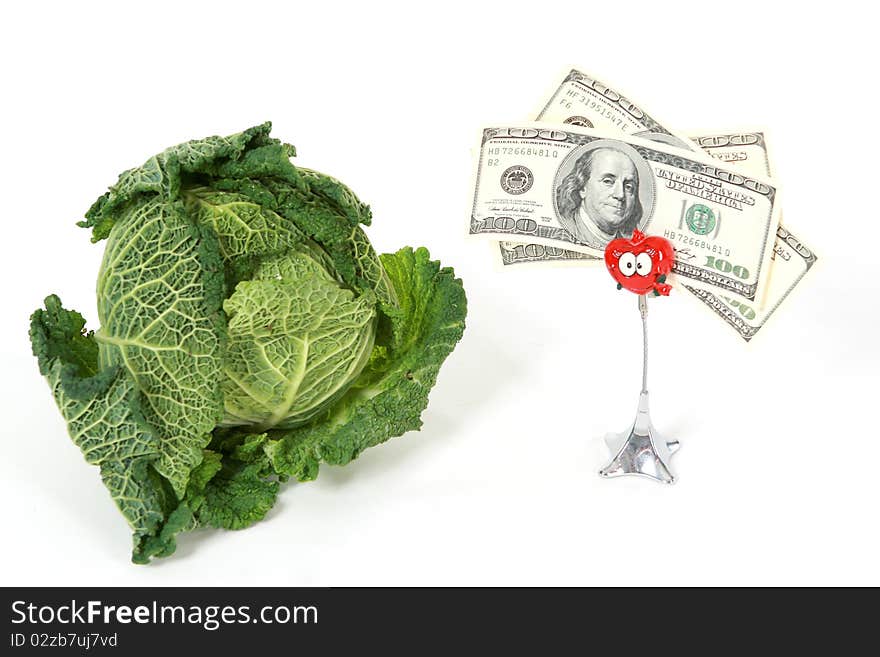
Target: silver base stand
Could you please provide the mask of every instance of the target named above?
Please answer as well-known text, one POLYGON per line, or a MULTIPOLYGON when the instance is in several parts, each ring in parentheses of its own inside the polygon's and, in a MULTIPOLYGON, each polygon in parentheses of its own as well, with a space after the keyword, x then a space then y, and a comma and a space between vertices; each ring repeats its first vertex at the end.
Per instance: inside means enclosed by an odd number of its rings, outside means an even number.
POLYGON ((613 457, 610 463, 598 473, 605 477, 613 477, 625 475, 641 475, 666 483, 673 483, 675 478, 670 469, 670 458, 680 447, 678 440, 666 440, 659 436, 652 424, 649 413, 649 400, 647 388, 647 300, 645 295, 639 295, 639 308, 643 325, 643 369, 642 386, 636 418, 629 432, 606 434, 605 441, 613 457))
POLYGON ((610 451, 614 456, 610 463, 600 471, 600 476, 613 477, 625 475, 642 475, 666 483, 673 483, 675 479, 669 464, 671 456, 681 447, 677 440, 668 441, 659 436, 652 424, 649 413, 648 391, 643 391, 640 396, 636 418, 630 430, 622 433, 610 433, 606 435, 605 441, 610 451))

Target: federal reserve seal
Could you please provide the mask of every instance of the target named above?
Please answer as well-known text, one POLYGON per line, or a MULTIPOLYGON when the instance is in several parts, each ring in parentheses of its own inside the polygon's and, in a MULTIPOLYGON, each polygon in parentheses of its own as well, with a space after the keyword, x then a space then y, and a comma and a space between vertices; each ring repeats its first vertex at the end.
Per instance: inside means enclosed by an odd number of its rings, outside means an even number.
POLYGON ((528 191, 532 186, 534 181, 534 177, 531 171, 527 167, 520 165, 516 165, 506 169, 501 176, 500 183, 503 190, 512 195, 519 195, 528 191))
POLYGON ((589 120, 585 117, 581 116, 571 116, 564 120, 563 124, 568 124, 577 126, 590 128, 594 128, 594 124, 589 120))
POLYGON ((694 204, 688 210, 685 216, 686 223, 691 232, 698 235, 705 235, 713 231, 716 225, 716 219, 713 210, 705 205, 701 204, 694 204))

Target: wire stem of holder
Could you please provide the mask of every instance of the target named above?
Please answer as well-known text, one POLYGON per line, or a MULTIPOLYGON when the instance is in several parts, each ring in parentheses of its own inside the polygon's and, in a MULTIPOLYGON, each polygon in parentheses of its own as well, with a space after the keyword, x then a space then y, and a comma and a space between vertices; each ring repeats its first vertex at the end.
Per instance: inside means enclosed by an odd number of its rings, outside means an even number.
POLYGON ((650 420, 647 381, 648 352, 647 345, 647 317, 648 311, 646 295, 642 294, 637 297, 643 328, 643 362, 642 385, 636 417, 630 429, 622 433, 611 433, 606 435, 605 440, 613 457, 610 463, 600 471, 600 475, 607 477, 627 475, 641 475, 666 483, 673 483, 675 478, 670 469, 669 462, 671 457, 679 448, 679 441, 660 438, 650 420))

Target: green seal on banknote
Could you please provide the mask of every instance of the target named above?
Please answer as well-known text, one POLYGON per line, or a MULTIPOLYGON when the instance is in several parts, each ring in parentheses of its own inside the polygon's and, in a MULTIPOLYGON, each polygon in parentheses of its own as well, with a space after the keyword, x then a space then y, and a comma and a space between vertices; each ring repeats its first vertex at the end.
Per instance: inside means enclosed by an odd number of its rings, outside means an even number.
POLYGON ((714 230, 716 223, 715 215, 712 209, 705 205, 701 204, 693 204, 687 211, 685 219, 687 225, 691 232, 698 235, 704 235, 708 234, 714 230))

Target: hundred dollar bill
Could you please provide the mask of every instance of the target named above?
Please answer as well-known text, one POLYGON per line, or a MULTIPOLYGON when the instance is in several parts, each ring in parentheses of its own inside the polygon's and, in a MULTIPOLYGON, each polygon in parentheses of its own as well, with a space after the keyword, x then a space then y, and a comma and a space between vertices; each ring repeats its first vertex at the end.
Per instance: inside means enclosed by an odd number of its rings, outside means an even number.
MULTIPOLYGON (((769 278, 760 308, 737 294, 715 294, 686 285, 684 287, 748 341, 761 329, 769 318, 796 287, 817 260, 815 252, 784 225, 779 225, 775 239, 769 278)), ((723 133, 693 137, 693 141, 713 157, 729 163, 740 171, 752 175, 773 174, 766 136, 762 131, 723 133)))
POLYGON ((763 132, 731 132, 690 137, 675 131, 649 114, 644 108, 633 101, 632 97, 580 70, 571 69, 536 116, 536 121, 612 130, 693 151, 701 150, 722 161, 736 165, 741 173, 767 177, 771 176, 766 149, 766 141, 763 132))
MULTIPOLYGON (((666 143, 675 144, 689 150, 700 148, 709 155, 730 165, 742 173, 755 176, 773 176, 765 133, 758 131, 725 132, 686 137, 658 121, 633 101, 632 97, 586 73, 573 68, 563 79, 538 114, 538 120, 556 123, 613 128, 666 143)), ((748 300, 733 294, 716 297, 707 291, 685 286, 711 309, 726 320, 748 342, 789 294, 816 260, 815 252, 780 224, 774 243, 773 258, 763 309, 758 309, 748 300)), ((531 262, 572 262, 597 261, 598 257, 551 246, 502 241, 499 245, 503 264, 507 265, 531 262)))
POLYGON ((629 96, 597 79, 596 77, 573 68, 565 77, 536 117, 537 121, 579 126, 623 133, 677 146, 689 150, 695 150, 695 146, 682 134, 676 133, 650 115, 629 96))
MULTIPOLYGON (((687 285, 682 286, 736 331, 746 341, 750 341, 800 282, 817 259, 815 251, 784 226, 779 225, 774 243, 773 262, 762 309, 747 299, 733 294, 716 294, 687 285)), ((751 175, 772 174, 773 171, 765 134, 760 131, 738 131, 690 137, 694 143, 699 144, 711 156, 731 163, 742 171, 751 175)), ((544 245, 501 242, 502 261, 506 264, 534 262, 599 260, 593 256, 544 245)))
MULTIPOLYGON (((728 163, 740 172, 752 176, 771 176, 771 168, 766 136, 763 131, 738 131, 707 134, 688 137, 687 144, 689 149, 694 150, 699 147, 709 156, 728 163)), ((598 256, 571 251, 558 247, 508 241, 501 241, 499 245, 502 263, 507 265, 542 262, 584 261, 599 260, 598 256)), ((553 120, 558 121, 561 115, 552 115, 553 120)))
POLYGON ((630 236, 635 228, 668 238, 677 250, 673 273, 683 282, 715 292, 733 293, 755 302, 768 267, 779 216, 779 192, 775 183, 767 178, 746 176, 700 153, 691 153, 666 144, 573 126, 556 127, 539 124, 525 124, 517 126, 485 128, 480 150, 470 233, 502 240, 533 243, 602 257, 606 243, 617 236, 630 236))
MULTIPOLYGON (((628 94, 581 70, 571 68, 536 115, 536 121, 612 130, 680 147, 694 152, 700 148, 719 159, 742 166, 743 162, 761 162, 761 148, 764 144, 763 135, 752 133, 746 139, 734 134, 713 135, 691 138, 675 131, 651 115, 628 94)), ((569 251, 563 248, 539 244, 504 241, 499 244, 502 262, 506 265, 534 262, 584 261, 598 259, 595 255, 569 251)), ((769 169, 765 167, 749 174, 769 176, 769 169)), ((766 164, 766 152, 762 156, 766 164)))
POLYGON ((744 340, 749 341, 763 327, 767 320, 795 288, 817 259, 812 250, 783 226, 779 226, 774 246, 774 260, 772 272, 765 295, 766 301, 762 309, 737 295, 717 293, 684 284, 683 287, 693 294, 740 334, 744 340))

